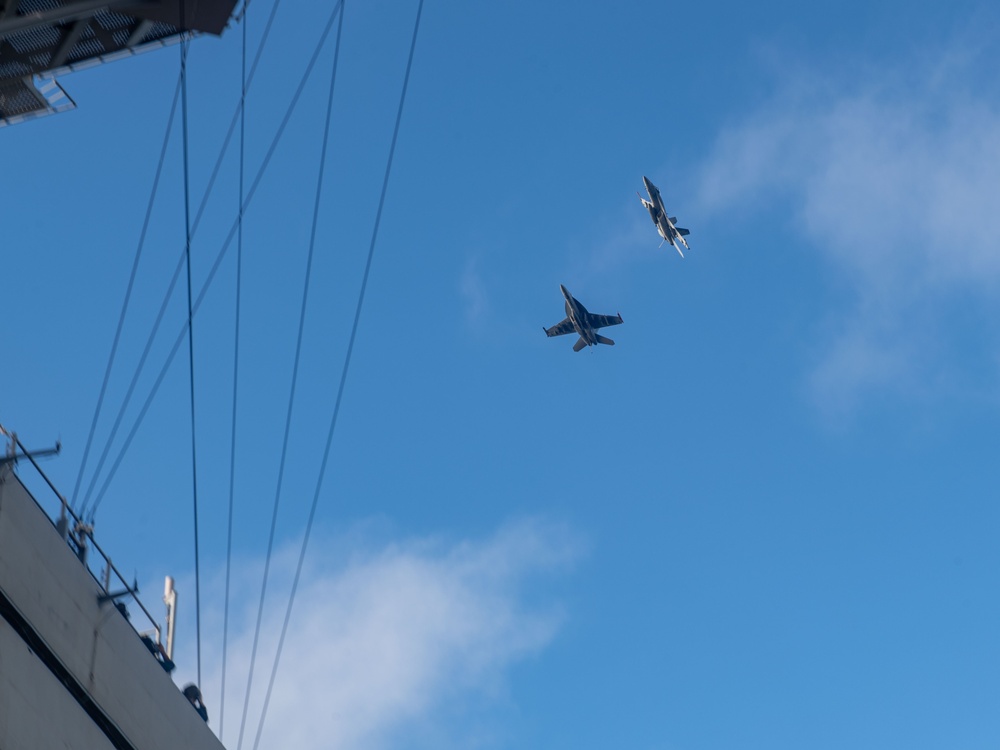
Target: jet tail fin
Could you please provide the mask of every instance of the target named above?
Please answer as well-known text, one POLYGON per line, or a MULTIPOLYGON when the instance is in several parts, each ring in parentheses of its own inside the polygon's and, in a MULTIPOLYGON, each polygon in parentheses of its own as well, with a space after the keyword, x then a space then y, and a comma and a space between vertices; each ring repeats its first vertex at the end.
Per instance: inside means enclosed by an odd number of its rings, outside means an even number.
POLYGON ((588 346, 586 340, 581 336, 575 344, 574 343, 573 350, 576 352, 578 352, 586 346, 588 346))
POLYGON ((689 229, 677 227, 676 230, 680 235, 684 236, 688 236, 690 233, 689 229))
POLYGON ((611 339, 600 335, 596 335, 596 339, 598 343, 614 346, 615 342, 611 339))

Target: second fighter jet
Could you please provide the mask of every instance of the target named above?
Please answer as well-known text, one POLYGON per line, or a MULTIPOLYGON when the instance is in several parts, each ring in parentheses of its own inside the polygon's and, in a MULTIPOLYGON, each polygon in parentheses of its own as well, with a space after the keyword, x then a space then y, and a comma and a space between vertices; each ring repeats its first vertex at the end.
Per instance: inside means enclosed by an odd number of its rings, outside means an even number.
POLYGON ((663 240, 671 243, 683 258, 683 253, 680 247, 681 243, 685 248, 690 249, 684 237, 690 234, 688 229, 675 227, 676 217, 668 217, 659 190, 647 177, 643 176, 643 181, 650 200, 645 200, 637 193, 642 203, 649 213, 651 218, 663 240))

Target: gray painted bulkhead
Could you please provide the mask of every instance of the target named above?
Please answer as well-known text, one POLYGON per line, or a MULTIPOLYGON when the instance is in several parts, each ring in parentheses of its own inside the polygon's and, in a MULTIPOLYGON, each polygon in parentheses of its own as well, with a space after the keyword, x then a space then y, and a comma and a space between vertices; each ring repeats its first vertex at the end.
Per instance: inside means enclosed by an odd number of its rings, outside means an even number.
POLYGON ((135 630, 111 602, 97 603, 102 588, 57 532, 52 522, 8 467, 0 468, 0 731, 0 748, 84 748, 91 750, 122 747, 140 750, 223 750, 223 746, 140 639, 135 630))

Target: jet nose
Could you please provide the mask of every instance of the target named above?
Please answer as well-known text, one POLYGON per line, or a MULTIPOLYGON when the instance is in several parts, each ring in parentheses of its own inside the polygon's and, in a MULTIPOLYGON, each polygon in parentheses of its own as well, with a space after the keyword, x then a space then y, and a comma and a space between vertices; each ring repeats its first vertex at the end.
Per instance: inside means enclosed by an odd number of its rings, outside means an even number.
POLYGON ((648 192, 650 188, 652 183, 650 181, 646 176, 643 176, 642 178, 645 188, 646 188, 648 192))
POLYGON ((560 290, 564 297, 569 298, 570 294, 564 285, 560 284, 560 290))

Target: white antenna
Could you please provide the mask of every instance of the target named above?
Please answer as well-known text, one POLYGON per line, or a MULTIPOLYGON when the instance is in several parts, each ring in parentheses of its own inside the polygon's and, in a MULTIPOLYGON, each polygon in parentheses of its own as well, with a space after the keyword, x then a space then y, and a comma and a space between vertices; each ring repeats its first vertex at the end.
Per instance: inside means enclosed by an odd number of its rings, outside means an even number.
POLYGON ((173 660, 173 650, 175 630, 175 625, 177 594, 174 588, 174 579, 168 575, 165 580, 165 587, 163 600, 167 607, 166 655, 168 659, 173 660))

